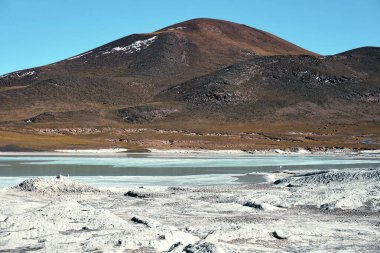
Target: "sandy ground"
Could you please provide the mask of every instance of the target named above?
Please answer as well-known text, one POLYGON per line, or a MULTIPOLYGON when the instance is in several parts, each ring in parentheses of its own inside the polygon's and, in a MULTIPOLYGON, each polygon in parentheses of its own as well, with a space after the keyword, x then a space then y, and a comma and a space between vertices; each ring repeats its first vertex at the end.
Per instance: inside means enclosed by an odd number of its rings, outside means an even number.
POLYGON ((99 190, 74 181, 67 177, 30 180, 13 189, 0 191, 0 252, 23 252, 27 251, 48 252, 241 252, 380 252, 380 169, 352 169, 342 170, 295 172, 283 172, 272 175, 274 182, 264 184, 182 188, 177 187, 165 188, 134 188, 115 190, 99 190))

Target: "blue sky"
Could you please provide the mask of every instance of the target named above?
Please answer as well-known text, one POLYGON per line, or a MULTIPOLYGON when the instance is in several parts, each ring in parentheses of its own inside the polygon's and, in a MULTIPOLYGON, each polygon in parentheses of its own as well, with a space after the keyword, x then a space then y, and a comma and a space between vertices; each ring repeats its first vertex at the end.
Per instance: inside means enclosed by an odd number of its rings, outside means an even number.
POLYGON ((244 24, 270 32, 309 50, 322 54, 333 54, 361 46, 380 46, 380 0, 196 0, 154 0, 148 1, 110 0, 0 0, 0 75, 13 71, 48 64, 83 52, 129 34, 149 32, 175 23, 194 18, 203 17, 222 19, 244 24))

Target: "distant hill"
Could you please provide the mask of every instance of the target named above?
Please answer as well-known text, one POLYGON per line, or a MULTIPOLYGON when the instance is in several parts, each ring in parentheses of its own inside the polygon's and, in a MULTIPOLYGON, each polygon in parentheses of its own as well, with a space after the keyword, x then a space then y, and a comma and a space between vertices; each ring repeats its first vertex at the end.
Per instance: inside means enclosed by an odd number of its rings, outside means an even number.
POLYGON ((249 59, 256 56, 269 55, 287 55, 314 54, 294 45, 271 34, 249 27, 225 21, 206 19, 196 19, 174 25, 149 34, 135 34, 128 36, 62 61, 42 67, 16 72, 0 77, 0 107, 6 110, 1 110, 0 120, 21 119, 48 111, 60 111, 84 109, 96 106, 104 107, 117 105, 130 106, 151 100, 154 95, 168 87, 211 72, 235 63, 249 59), (12 110, 12 115, 7 111, 12 110))
MULTIPOLYGON (((374 125, 360 134, 372 133, 380 121, 380 48, 370 47, 355 49, 332 56, 322 56, 304 49, 264 31, 231 22, 211 19, 195 19, 172 25, 149 34, 133 34, 64 60, 45 66, 14 72, 0 77, 0 127, 17 131, 45 127, 49 128, 108 127, 119 129, 131 127, 190 129, 218 131, 218 125, 227 133, 256 126, 277 125, 296 125, 305 131, 311 130, 314 121, 322 126, 329 124, 343 125, 348 128, 364 123, 374 125)), ((276 132, 282 132, 281 128, 276 128, 276 132)), ((6 145, 14 145, 9 140, 6 145)))
POLYGON ((250 60, 235 64, 199 78, 193 79, 159 93, 156 97, 156 101, 176 101, 182 103, 192 114, 198 113, 197 117, 207 116, 211 117, 232 118, 245 121, 250 120, 295 121, 314 120, 321 120, 344 123, 356 123, 366 121, 380 122, 380 48, 368 47, 352 50, 335 56, 317 57, 308 55, 288 56, 275 56, 255 57, 250 60))

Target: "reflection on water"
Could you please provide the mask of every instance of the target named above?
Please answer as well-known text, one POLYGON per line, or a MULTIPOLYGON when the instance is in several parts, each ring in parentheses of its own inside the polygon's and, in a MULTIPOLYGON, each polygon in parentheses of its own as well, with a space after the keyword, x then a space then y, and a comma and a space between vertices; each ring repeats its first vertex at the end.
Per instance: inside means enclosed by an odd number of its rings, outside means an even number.
POLYGON ((37 176, 53 176, 58 174, 69 175, 83 181, 97 186, 112 187, 145 186, 175 186, 198 185, 209 185, 235 183, 255 183, 264 182, 265 178, 263 174, 281 170, 293 170, 343 168, 358 168, 379 167, 380 159, 376 157, 330 156, 269 156, 235 155, 170 155, 124 154, 116 156, 16 156, 0 156, 0 187, 15 185, 24 179, 37 176))

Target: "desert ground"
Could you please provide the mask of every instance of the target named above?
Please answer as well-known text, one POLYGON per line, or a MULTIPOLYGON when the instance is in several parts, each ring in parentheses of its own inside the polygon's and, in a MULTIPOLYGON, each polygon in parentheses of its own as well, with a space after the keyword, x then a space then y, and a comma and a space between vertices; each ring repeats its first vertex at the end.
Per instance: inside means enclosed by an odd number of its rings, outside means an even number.
POLYGON ((236 149, 249 151, 256 150, 304 148, 311 150, 340 149, 344 148, 360 150, 367 150, 380 149, 380 129, 377 123, 365 124, 342 124, 319 122, 278 122, 236 123, 214 121, 210 120, 190 123, 178 121, 152 125, 137 124, 106 126, 95 125, 75 127, 70 126, 71 122, 59 124, 50 124, 36 123, 32 125, 24 124, 0 127, 0 151, 51 151, 57 149, 88 149, 111 148, 126 148, 132 151, 145 151, 150 148, 163 149, 202 149, 223 150, 236 149))
POLYGON ((29 251, 44 252, 224 252, 379 252, 380 184, 380 168, 371 169, 353 169, 314 171, 285 171, 272 174, 270 182, 259 184, 239 184, 226 186, 190 187, 139 187, 119 189, 98 189, 64 176, 45 178, 30 179, 12 188, 4 189, 0 192, 0 252, 25 252, 29 251))

